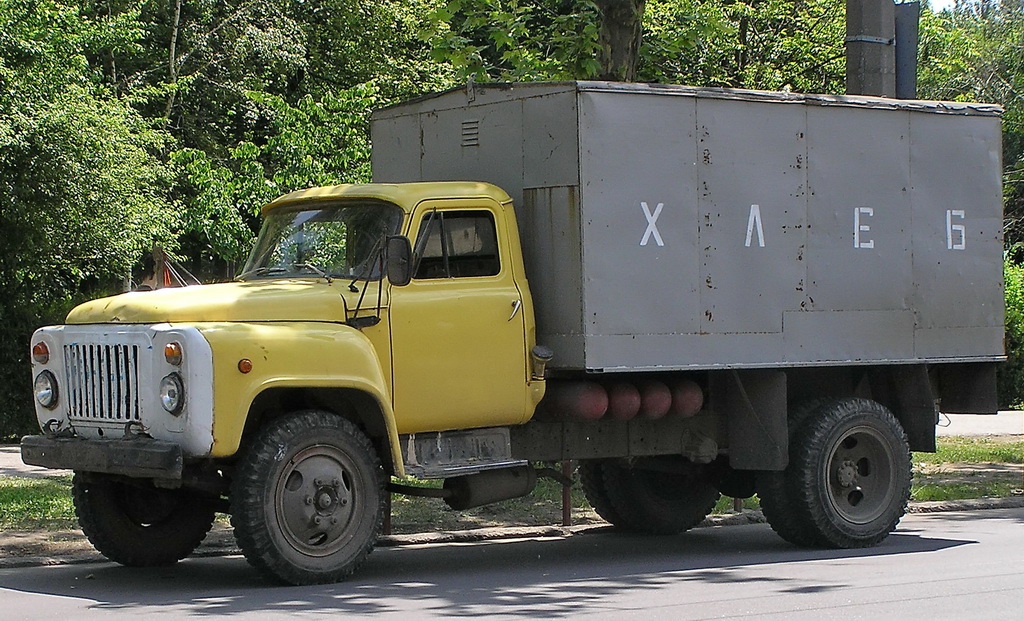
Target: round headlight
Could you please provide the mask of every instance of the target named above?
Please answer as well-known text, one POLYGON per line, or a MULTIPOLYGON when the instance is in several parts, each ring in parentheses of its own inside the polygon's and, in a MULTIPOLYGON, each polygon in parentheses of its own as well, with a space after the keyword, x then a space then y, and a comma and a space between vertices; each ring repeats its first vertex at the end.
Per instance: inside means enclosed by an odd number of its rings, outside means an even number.
POLYGON ((172 373, 162 379, 160 386, 159 396, 162 407, 168 412, 176 416, 181 413, 184 401, 184 389, 182 381, 180 377, 177 373, 172 373))
POLYGON ((36 399, 39 404, 45 408, 50 409, 54 408, 57 404, 58 400, 58 387, 56 378, 53 373, 48 370, 43 370, 36 378, 34 382, 34 390, 36 399))

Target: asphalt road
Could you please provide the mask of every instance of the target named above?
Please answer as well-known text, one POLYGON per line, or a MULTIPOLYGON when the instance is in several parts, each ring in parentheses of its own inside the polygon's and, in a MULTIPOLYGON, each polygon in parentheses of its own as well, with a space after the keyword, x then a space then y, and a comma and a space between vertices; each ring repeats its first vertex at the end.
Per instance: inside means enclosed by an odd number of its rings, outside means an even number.
POLYGON ((851 551, 805 551, 786 544, 764 525, 698 529, 676 537, 645 537, 602 532, 559 538, 416 546, 376 550, 354 580, 342 584, 313 587, 281 587, 267 584, 239 557, 190 559, 170 568, 137 570, 106 563, 0 570, 0 603, 3 619, 174 619, 198 616, 229 616, 234 619, 315 619, 330 616, 411 620, 446 618, 575 619, 600 620, 746 618, 769 619, 1020 619, 1024 608, 1024 508, 907 516, 898 532, 874 549, 851 551))

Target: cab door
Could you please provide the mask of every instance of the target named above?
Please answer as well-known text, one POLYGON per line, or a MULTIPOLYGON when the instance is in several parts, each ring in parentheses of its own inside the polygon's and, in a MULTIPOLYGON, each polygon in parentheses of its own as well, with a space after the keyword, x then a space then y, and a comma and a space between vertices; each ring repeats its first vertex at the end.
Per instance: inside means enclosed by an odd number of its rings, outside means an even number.
POLYGON ((392 288, 390 310, 393 375, 393 404, 399 433, 517 424, 526 420, 527 368, 525 326, 522 295, 513 277, 507 236, 504 232, 501 205, 459 200, 422 203, 414 214, 410 233, 417 257, 410 285, 392 288))

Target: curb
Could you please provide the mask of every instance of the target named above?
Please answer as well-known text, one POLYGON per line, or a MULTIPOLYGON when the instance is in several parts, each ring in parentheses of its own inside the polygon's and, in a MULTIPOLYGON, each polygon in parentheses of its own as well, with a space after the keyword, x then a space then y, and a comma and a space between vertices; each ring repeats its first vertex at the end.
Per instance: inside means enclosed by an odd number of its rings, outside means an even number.
MULTIPOLYGON (((377 547, 386 548, 394 547, 535 538, 562 538, 613 531, 614 527, 608 524, 601 523, 566 527, 558 526, 523 527, 497 527, 458 531, 445 531, 381 536, 377 542, 377 547)), ((1024 497, 988 498, 953 501, 912 502, 908 505, 907 514, 913 514, 1017 508, 1024 508, 1024 497)), ((30 567, 68 565, 107 562, 104 556, 95 551, 84 551, 64 555, 0 558, 0 570, 30 567)), ((231 536, 231 530, 225 529, 213 533, 190 557, 198 558, 241 555, 231 536)), ((767 523, 760 510, 752 510, 737 514, 710 516, 694 528, 706 528, 767 523)))

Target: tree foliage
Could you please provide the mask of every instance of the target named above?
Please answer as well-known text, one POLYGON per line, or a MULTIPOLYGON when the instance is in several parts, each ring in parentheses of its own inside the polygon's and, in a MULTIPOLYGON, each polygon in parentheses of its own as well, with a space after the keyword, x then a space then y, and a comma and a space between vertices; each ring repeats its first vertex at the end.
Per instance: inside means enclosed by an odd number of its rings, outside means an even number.
MULTIPOLYGON (((0 409, 29 412, 22 376, 28 335, 36 325, 57 320, 73 301, 115 288, 156 241, 198 271, 223 276, 245 255, 257 227, 259 207, 281 193, 314 185, 369 179, 368 114, 374 108, 474 79, 512 81, 619 78, 696 85, 834 93, 843 92, 845 0, 0 0, 0 231, 0 409)), ((1024 260, 1024 0, 959 0, 951 10, 935 13, 925 6, 921 22, 920 92, 926 98, 990 101, 1003 104, 1007 241, 1024 260)))
POLYGON ((635 75, 636 81, 826 92, 841 92, 843 79, 844 0, 661 0, 606 2, 579 0, 451 0, 430 14, 431 29, 427 34, 436 60, 453 65, 462 79, 472 76, 477 80, 598 79, 625 75, 603 66, 600 59, 606 45, 601 33, 608 5, 642 6, 643 18, 635 75))
MULTIPOLYGON (((111 20, 84 20, 75 8, 56 2, 0 1, 0 210, 0 229, 4 236, 0 253, 0 406, 31 421, 24 382, 29 334, 43 320, 58 320, 69 303, 122 278, 154 241, 172 242, 177 217, 168 200, 169 170, 160 157, 169 139, 128 104, 112 95, 98 79, 87 59, 90 51, 104 45, 118 46, 135 36, 111 20), (5 399, 7 390, 22 397, 5 399)), ((0 418, 0 435, 11 432, 4 421, 0 418)))

